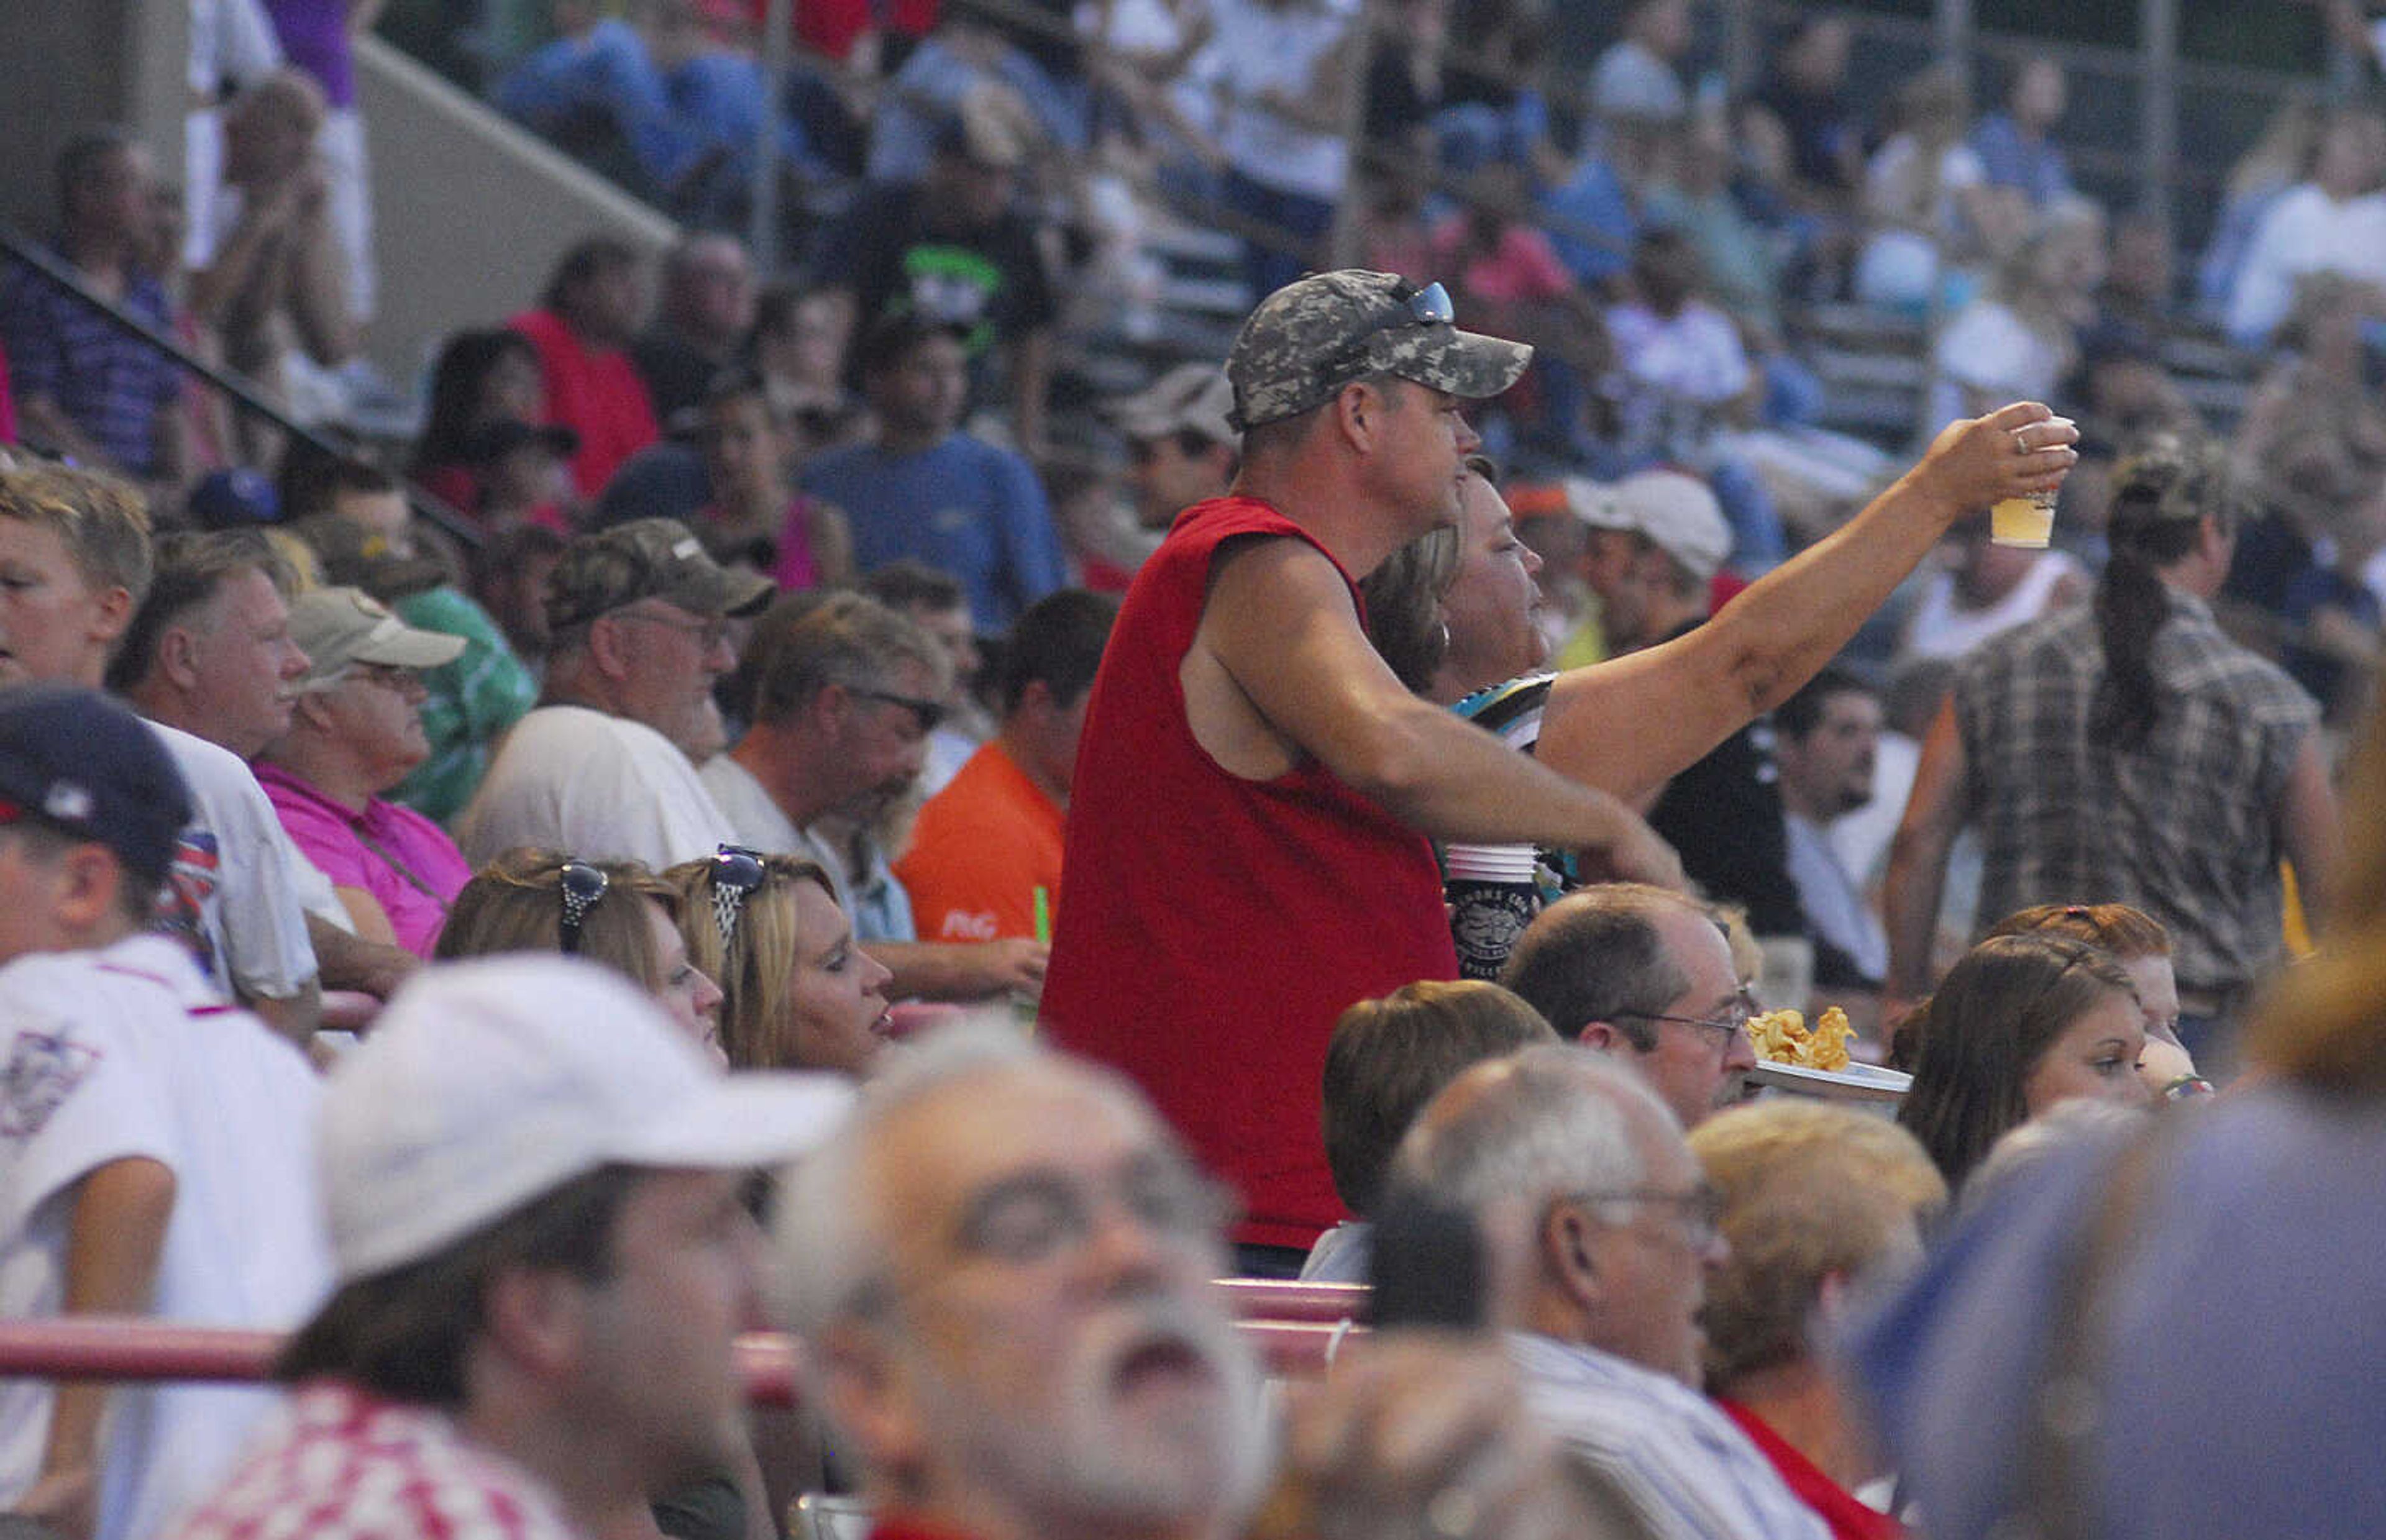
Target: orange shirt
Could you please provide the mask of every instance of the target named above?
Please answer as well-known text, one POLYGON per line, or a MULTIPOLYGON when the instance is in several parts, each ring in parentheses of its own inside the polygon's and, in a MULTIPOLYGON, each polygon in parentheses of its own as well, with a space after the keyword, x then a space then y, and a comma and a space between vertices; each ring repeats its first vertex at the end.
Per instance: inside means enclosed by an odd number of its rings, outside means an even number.
POLYGON ((1063 811, 1025 774, 997 741, 981 746, 945 787, 923 806, 908 849, 894 869, 910 897, 917 936, 922 942, 976 941, 1036 936, 1035 890, 1041 885, 1057 910, 1063 853, 1063 811))

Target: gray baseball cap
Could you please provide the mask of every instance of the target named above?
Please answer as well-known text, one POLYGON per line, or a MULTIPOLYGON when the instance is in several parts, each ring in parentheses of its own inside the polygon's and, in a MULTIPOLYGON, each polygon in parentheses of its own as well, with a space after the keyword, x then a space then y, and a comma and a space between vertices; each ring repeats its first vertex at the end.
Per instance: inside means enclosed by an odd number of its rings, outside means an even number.
POLYGON ((1344 385, 1371 373, 1388 373, 1467 400, 1496 396, 1514 383, 1530 362, 1534 350, 1528 345, 1459 330, 1451 322, 1448 297, 1438 282, 1417 290, 1398 275, 1357 269, 1303 276, 1269 295, 1242 325, 1225 363, 1236 402, 1232 420, 1239 431, 1296 416, 1325 403, 1344 385))

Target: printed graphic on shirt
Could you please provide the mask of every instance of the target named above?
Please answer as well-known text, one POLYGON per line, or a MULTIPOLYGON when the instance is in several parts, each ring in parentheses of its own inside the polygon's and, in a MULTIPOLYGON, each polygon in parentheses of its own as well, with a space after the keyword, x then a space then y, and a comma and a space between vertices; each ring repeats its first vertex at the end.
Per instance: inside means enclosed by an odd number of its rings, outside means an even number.
POLYGON ((161 887, 153 928, 177 940, 190 951, 203 971, 215 974, 214 945, 204 918, 221 883, 221 859, 214 832, 195 826, 185 830, 178 843, 167 883, 161 887))
POLYGON ((991 910, 967 911, 953 908, 944 916, 937 940, 959 942, 990 942, 999 938, 999 920, 991 910))
MULTIPOLYGON (((972 354, 984 351, 994 341, 993 310, 1006 282, 1002 269, 986 257, 966 247, 923 243, 905 251, 900 261, 909 293, 908 310, 935 321, 966 329, 965 344, 972 354)), ((899 300, 895 308, 905 307, 899 300)))
POLYGON ((34 1137, 96 1065, 101 1056, 97 1050, 58 1033, 28 1029, 19 1032, 12 1044, 5 1065, 0 1065, 0 1140, 21 1143, 34 1137))

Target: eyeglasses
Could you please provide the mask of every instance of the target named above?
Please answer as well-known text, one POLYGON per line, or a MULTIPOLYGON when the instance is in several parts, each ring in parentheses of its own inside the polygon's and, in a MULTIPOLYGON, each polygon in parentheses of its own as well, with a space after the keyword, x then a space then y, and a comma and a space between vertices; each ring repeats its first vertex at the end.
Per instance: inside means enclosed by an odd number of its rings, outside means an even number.
POLYGON ((1047 1261, 1087 1242, 1096 1232, 1103 1201, 1113 1202, 1139 1225, 1167 1241, 1210 1246, 1221 1236, 1237 1207, 1230 1192, 1178 1159, 1155 1155, 1135 1161, 1100 1188, 1058 1171, 1032 1171, 997 1181, 966 1202, 958 1229, 959 1245, 965 1250, 1014 1266, 1047 1261))
POLYGON ((690 621, 649 611, 626 609, 616 612, 615 618, 643 621, 662 626, 697 639, 702 651, 709 655, 726 644, 729 632, 727 623, 720 619, 690 621))
POLYGON ((1699 1018, 1649 1011, 1620 1010, 1610 1013, 1614 1016, 1653 1021, 1691 1025, 1720 1033, 1726 1052, 1729 1050, 1735 1037, 1744 1035, 1755 1012, 1748 1000, 1743 997, 1735 1002, 1723 1016, 1715 1018, 1699 1018))
POLYGON ((711 906, 723 952, 730 946, 746 898, 762 885, 767 875, 763 856, 750 848, 724 844, 719 846, 710 864, 709 878, 711 890, 711 906))
POLYGON ((338 683, 355 680, 404 695, 415 688, 421 680, 416 670, 400 666, 363 663, 352 664, 335 675, 331 682, 338 683))
POLYGON ((1722 1194, 1707 1183, 1702 1183, 1685 1192, 1670 1193, 1642 1189, 1576 1192, 1560 1195, 1551 1201, 1586 1204, 1620 1203, 1658 1205, 1671 1208, 1685 1242, 1694 1250, 1704 1250, 1719 1237, 1726 1206, 1722 1194))
POLYGON ((924 735, 933 732, 945 718, 948 709, 943 703, 901 694, 849 685, 847 693, 855 696, 910 708, 918 720, 920 732, 924 735))
POLYGON ((586 915, 608 894, 610 879, 603 870, 575 858, 565 861, 559 870, 559 891, 561 911, 559 936, 560 950, 567 955, 575 955, 579 952, 582 926, 586 915))

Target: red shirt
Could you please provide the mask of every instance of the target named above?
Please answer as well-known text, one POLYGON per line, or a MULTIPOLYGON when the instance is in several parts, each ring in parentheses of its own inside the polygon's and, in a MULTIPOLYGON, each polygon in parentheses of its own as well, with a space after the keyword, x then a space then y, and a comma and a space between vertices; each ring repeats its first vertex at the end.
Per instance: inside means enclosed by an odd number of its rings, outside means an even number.
POLYGON ((514 317, 508 324, 531 341, 540 356, 549 422, 566 425, 577 432, 581 446, 570 461, 573 482, 580 495, 593 500, 622 462, 660 437, 648 393, 625 351, 591 349, 551 311, 534 310, 514 317))
POLYGON ((1715 1397, 1715 1405, 1735 1421, 1770 1461, 1793 1494, 1822 1518, 1837 1540, 1901 1540, 1905 1532, 1896 1521, 1861 1502, 1777 1434, 1751 1409, 1725 1398, 1715 1397))
POLYGON ((1237 1240, 1302 1247, 1343 1215, 1325 1165, 1319 1125, 1324 1051, 1334 1022, 1346 1007, 1422 978, 1454 979, 1456 963, 1430 843, 1312 759, 1271 782, 1248 781, 1219 768, 1193 738, 1177 674, 1203 613, 1213 553, 1226 539, 1254 535, 1317 542, 1263 502, 1225 497, 1188 508, 1130 587, 1093 686, 1066 824, 1067 903, 1060 908, 1042 1016, 1055 1042, 1130 1073, 1187 1139, 1199 1160, 1238 1186, 1249 1212, 1237 1240))

